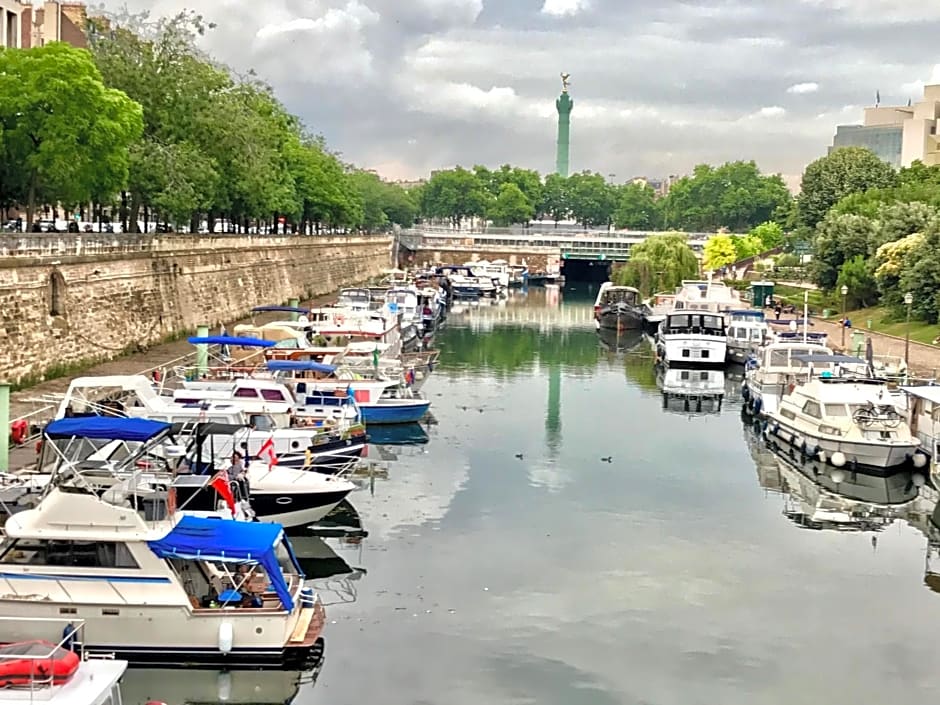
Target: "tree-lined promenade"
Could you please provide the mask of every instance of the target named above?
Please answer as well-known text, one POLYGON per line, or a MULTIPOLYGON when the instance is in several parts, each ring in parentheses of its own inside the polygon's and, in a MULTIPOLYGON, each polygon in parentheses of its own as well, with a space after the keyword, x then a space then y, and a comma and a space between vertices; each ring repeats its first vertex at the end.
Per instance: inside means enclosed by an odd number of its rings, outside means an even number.
MULTIPOLYGON (((25 50, 0 48, 0 208, 24 208, 28 227, 41 206, 59 205, 86 221, 117 220, 131 233, 157 222, 182 230, 284 231, 316 234, 324 230, 377 231, 423 219, 458 226, 470 220, 502 226, 540 221, 575 222, 586 228, 611 227, 664 232, 714 232, 704 251, 704 268, 720 272, 735 262, 779 247, 784 250, 777 264, 797 265, 796 251, 813 253, 809 274, 830 305, 838 305, 841 291, 849 308, 881 306, 887 320, 907 315, 933 325, 940 317, 940 168, 919 164, 897 171, 863 148, 840 149, 806 167, 800 195, 793 199, 779 176, 762 174, 753 161, 734 161, 719 166, 699 165, 660 198, 646 182, 614 184, 597 172, 586 171, 563 177, 514 166, 455 168, 434 172, 425 183, 407 190, 345 162, 278 100, 271 89, 251 74, 240 76, 199 51, 196 40, 207 29, 198 15, 186 13, 153 22, 145 15, 88 19, 88 51, 57 43, 25 50)), ((681 235, 665 235, 634 249, 632 262, 617 277, 644 288, 668 288, 677 277, 693 274, 691 253, 681 235)))

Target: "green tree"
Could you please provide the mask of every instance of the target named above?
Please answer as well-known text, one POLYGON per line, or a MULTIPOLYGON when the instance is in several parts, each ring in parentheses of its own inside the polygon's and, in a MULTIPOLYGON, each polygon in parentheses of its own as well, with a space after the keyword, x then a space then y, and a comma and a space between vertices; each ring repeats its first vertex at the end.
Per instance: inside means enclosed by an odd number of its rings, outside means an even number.
POLYGON ((107 88, 87 51, 56 42, 28 50, 8 49, 0 51, 0 125, 2 129, 2 162, 18 165, 23 177, 16 180, 26 192, 22 194, 27 206, 27 220, 31 223, 38 198, 72 204, 90 201, 94 191, 111 195, 123 188, 128 176, 128 147, 142 132, 142 108, 121 91, 107 88))
POLYGON ((550 174, 546 176, 544 185, 542 189, 541 201, 537 209, 538 214, 543 218, 547 217, 554 221, 556 228, 559 221, 564 220, 569 217, 571 210, 570 204, 568 179, 558 174, 550 174))
POLYGON ((705 269, 711 271, 717 271, 733 263, 738 259, 734 242, 731 235, 725 234, 718 234, 709 237, 705 244, 702 264, 705 269))
POLYGON ((515 183, 507 182, 502 185, 498 196, 490 209, 490 215, 495 226, 506 226, 516 223, 526 223, 534 216, 534 209, 521 190, 515 183))
POLYGON ((638 230, 654 229, 659 224, 660 216, 653 188, 645 183, 630 183, 621 187, 616 195, 616 208, 613 214, 614 227, 638 230))
POLYGON ((385 204, 385 193, 384 186, 377 174, 364 171, 353 171, 347 176, 363 204, 363 215, 362 226, 368 231, 380 231, 385 229, 390 222, 384 208, 385 204))
POLYGON ((785 236, 783 229, 778 223, 771 221, 767 221, 753 228, 748 234, 760 240, 762 248, 762 253, 768 251, 784 244, 785 236))
POLYGON ((866 258, 860 255, 856 255, 842 264, 836 284, 837 290, 846 285, 848 290, 847 301, 850 308, 863 308, 874 304, 878 297, 877 285, 866 258))
POLYGON ((673 291, 683 280, 697 277, 699 272, 699 262, 689 244, 687 234, 674 232, 653 234, 631 248, 629 261, 616 272, 616 281, 623 285, 634 286, 646 295, 661 291, 673 291))
POLYGON ((454 169, 435 172, 424 188, 422 194, 421 210, 427 217, 448 219, 455 227, 459 227, 463 220, 470 217, 485 217, 492 198, 481 182, 478 174, 458 166, 454 169))
POLYGON ((671 188, 662 205, 666 227, 677 227, 699 231, 715 231, 721 228, 727 228, 734 232, 745 232, 757 225, 771 219, 779 212, 787 208, 792 198, 779 175, 765 176, 760 173, 755 163, 739 161, 727 163, 717 168, 706 165, 697 165, 692 174, 677 181, 671 188))
POLYGON ((803 224, 812 227, 823 220, 830 209, 842 199, 852 194, 858 194, 874 188, 890 188, 897 183, 898 175, 891 166, 881 160, 868 149, 856 147, 846 147, 833 150, 830 154, 813 162, 807 166, 802 179, 802 189, 798 201, 799 221, 803 224))
POLYGON ((738 261, 754 257, 764 251, 763 243, 758 237, 749 234, 744 236, 732 236, 732 242, 735 249, 735 261, 738 261))
POLYGON ((842 265, 856 256, 868 257, 872 252, 871 247, 877 235, 877 223, 865 217, 852 215, 831 215, 818 225, 813 248, 813 260, 810 268, 814 280, 822 289, 831 290, 835 288, 842 265))
POLYGON ((880 246, 871 262, 882 303, 892 309, 895 314, 902 314, 903 294, 901 286, 902 273, 909 267, 913 265, 915 256, 919 256, 924 239, 924 233, 916 232, 898 240, 886 243, 880 246))
POLYGON ((918 318, 932 324, 940 322, 940 219, 933 219, 928 225, 919 241, 915 243, 906 257, 899 281, 899 290, 905 294, 909 293, 913 296, 912 313, 918 318))
POLYGON ((571 214, 585 229, 601 225, 609 225, 615 205, 615 197, 613 189, 607 182, 602 175, 586 171, 581 173, 572 175, 568 179, 568 200, 571 214))

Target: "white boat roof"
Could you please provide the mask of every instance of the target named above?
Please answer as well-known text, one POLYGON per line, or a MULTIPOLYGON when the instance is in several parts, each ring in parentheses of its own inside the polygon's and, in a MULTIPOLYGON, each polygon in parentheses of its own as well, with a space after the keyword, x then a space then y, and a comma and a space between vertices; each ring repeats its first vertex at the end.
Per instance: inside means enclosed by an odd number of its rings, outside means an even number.
POLYGON ((882 391, 884 404, 891 404, 892 400, 887 388, 886 383, 880 380, 859 380, 855 381, 841 380, 829 380, 822 378, 816 378, 796 388, 796 392, 802 392, 803 396, 817 399, 825 403, 848 403, 867 402, 874 399, 882 391))
POLYGON ((24 703, 44 703, 52 705, 97 705, 102 702, 125 673, 128 665, 127 661, 112 659, 89 659, 81 662, 75 674, 64 684, 38 690, 22 689, 0 689, 0 705, 20 705, 24 703))
POLYGON ((146 522, 133 507, 115 505, 91 495, 53 489, 41 502, 38 508, 25 510, 11 515, 4 527, 8 538, 36 538, 70 540, 109 541, 148 541, 162 538, 171 530, 182 513, 178 512, 172 517, 163 521, 146 522))
POLYGON ((900 389, 906 393, 906 394, 920 398, 930 402, 940 404, 940 385, 922 385, 920 386, 904 386, 900 389))

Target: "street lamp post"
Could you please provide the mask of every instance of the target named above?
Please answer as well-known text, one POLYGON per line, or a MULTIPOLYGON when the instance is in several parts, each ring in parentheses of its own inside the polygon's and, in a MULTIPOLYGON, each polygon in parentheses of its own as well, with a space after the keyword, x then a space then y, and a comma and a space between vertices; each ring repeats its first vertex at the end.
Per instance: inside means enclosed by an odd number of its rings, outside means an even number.
POLYGON ((905 346, 905 367, 909 367, 909 355, 910 333, 910 324, 911 308, 913 301, 913 295, 909 292, 904 295, 904 302, 906 305, 906 323, 905 346))
POLYGON ((848 290, 847 284, 841 287, 842 301, 842 321, 841 342, 841 346, 844 352, 845 348, 846 313, 846 305, 848 290))

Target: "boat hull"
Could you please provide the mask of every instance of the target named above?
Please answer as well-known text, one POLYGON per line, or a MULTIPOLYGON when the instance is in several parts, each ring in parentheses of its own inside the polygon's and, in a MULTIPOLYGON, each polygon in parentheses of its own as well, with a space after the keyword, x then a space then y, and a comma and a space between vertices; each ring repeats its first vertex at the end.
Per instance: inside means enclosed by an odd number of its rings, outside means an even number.
POLYGON ((781 423, 780 417, 773 415, 767 430, 773 437, 797 449, 803 449, 803 444, 816 450, 816 456, 821 450, 829 460, 836 451, 845 456, 847 466, 856 465, 875 470, 895 470, 909 463, 919 446, 913 443, 884 443, 860 441, 841 441, 802 432, 790 425, 781 423))
POLYGON ((600 328, 611 330, 632 330, 641 328, 643 324, 643 318, 640 312, 635 309, 627 307, 621 308, 612 308, 602 309, 598 315, 598 323, 600 328))
POLYGON ((137 604, 113 609, 120 616, 102 616, 102 604, 40 600, 2 600, 0 604, 5 613, 25 615, 21 626, 13 619, 4 624, 5 633, 14 638, 30 629, 29 620, 37 618, 62 619, 60 608, 74 609, 74 619, 84 621, 86 639, 81 648, 89 655, 112 656, 136 665, 243 668, 293 668, 314 664, 322 653, 321 633, 325 618, 322 606, 317 607, 306 636, 296 643, 287 641, 296 618, 283 613, 267 614, 249 614, 249 610, 231 609, 191 610, 183 606, 137 604), (231 650, 224 654, 219 645, 220 626, 224 623, 231 624, 233 637, 231 650))
POLYGON ((363 419, 367 425, 372 424, 397 424, 418 422, 427 412, 430 406, 430 401, 409 401, 405 403, 391 404, 360 405, 363 419))
POLYGON ((671 366, 687 365, 692 366, 721 366, 725 364, 727 353, 727 340, 719 336, 710 336, 691 334, 678 334, 674 335, 660 336, 658 344, 658 350, 664 362, 671 366))

